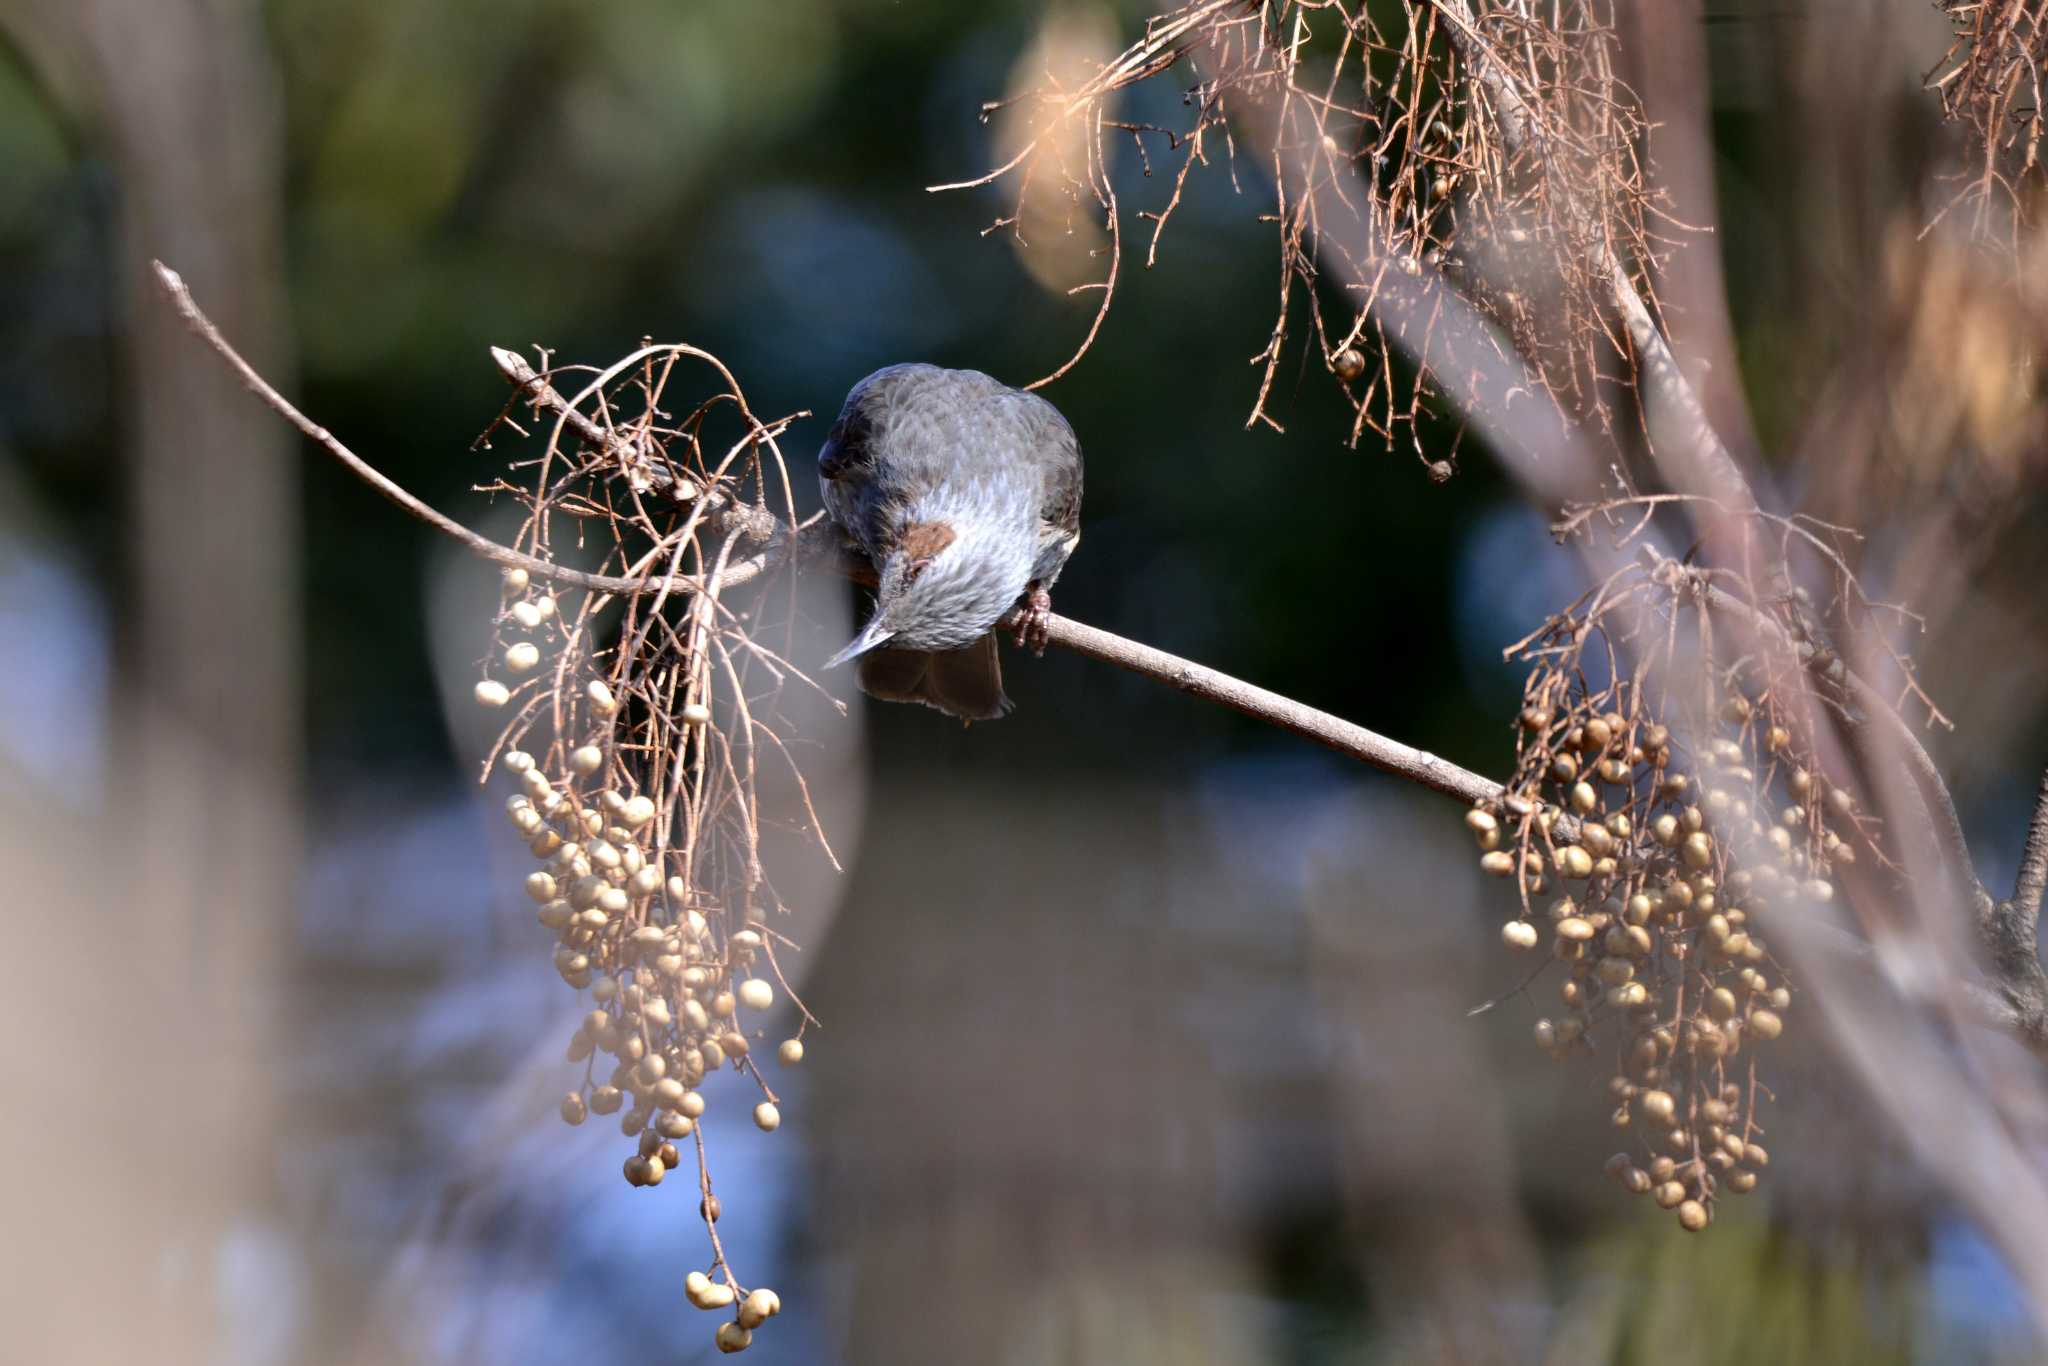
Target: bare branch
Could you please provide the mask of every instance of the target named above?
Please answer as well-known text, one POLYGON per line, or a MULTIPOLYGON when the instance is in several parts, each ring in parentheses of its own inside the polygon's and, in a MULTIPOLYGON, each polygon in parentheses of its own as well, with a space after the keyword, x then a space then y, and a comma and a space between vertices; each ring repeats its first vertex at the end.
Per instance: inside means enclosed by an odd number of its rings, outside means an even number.
MULTIPOLYGON (((179 274, 158 260, 151 264, 166 295, 184 322, 217 352, 255 395, 391 502, 413 516, 457 540, 478 555, 508 567, 522 568, 536 576, 584 588, 636 596, 680 587, 693 593, 702 589, 702 582, 691 576, 629 578, 583 572, 508 548, 475 532, 422 501, 356 454, 325 428, 313 422, 264 379, 223 336, 199 308, 179 274)), ((729 565, 722 581, 726 587, 738 587, 761 575, 778 557, 772 550, 729 565)))
POLYGON ((2048 889, 2048 774, 2044 774, 2023 852, 2012 896, 2012 904, 2028 917, 2037 917, 2043 900, 2044 889, 2048 889))
MULTIPOLYGON (((1437 792, 1472 805, 1500 798, 1501 785, 1452 763, 1286 697, 1161 650, 1055 614, 1048 622, 1048 642, 1155 680, 1262 721, 1437 792)), ((699 579, 676 573, 623 577, 582 573, 506 547, 467 528, 416 498, 303 414, 253 369, 206 318, 177 274, 159 262, 154 265, 167 296, 188 325, 230 365, 251 391, 398 507, 491 561, 576 586, 630 595, 704 591, 699 579)), ((741 586, 782 563, 810 559, 845 577, 872 583, 873 568, 848 549, 830 523, 814 516, 789 537, 750 558, 729 564, 718 577, 720 590, 741 586)), ((541 376, 511 353, 493 348, 500 370, 532 400, 567 416, 574 411, 541 376)), ((569 420, 581 436, 602 448, 612 437, 587 417, 569 420)))
POLYGON ((1447 761, 1265 689, 1154 648, 1072 620, 1054 616, 1049 641, 1090 658, 1110 663, 1243 713, 1429 789, 1472 805, 1496 800, 1503 794, 1501 785, 1447 761))

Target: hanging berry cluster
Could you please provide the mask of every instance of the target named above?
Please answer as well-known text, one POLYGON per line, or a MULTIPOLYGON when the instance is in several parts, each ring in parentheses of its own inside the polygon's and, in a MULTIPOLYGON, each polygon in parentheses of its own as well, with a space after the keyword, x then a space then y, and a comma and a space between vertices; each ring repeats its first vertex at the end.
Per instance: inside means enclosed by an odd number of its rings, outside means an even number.
MULTIPOLYGON (((555 972, 590 1004, 566 1046, 580 1077, 558 1106, 565 1123, 615 1122, 626 1144, 622 1176, 634 1188, 658 1188, 677 1170, 689 1171, 708 1241, 708 1263, 685 1278, 684 1296, 699 1309, 732 1312, 714 1333, 721 1351, 738 1352, 781 1306, 774 1291, 742 1284, 726 1255, 703 1129, 706 1079, 726 1068, 752 1083, 754 1126, 773 1133, 783 1117, 764 1057, 792 1067, 804 1057, 803 1029, 776 1041, 767 1029, 783 999, 808 1023, 777 963, 779 900, 761 865, 756 761, 786 762, 780 689, 801 678, 754 612, 727 607, 724 592, 754 577, 794 518, 769 511, 789 490, 775 438, 783 425, 759 422, 722 365, 689 347, 648 347, 587 379, 571 398, 523 362, 499 353, 524 402, 552 426, 540 451, 489 488, 520 500, 528 514, 517 546, 536 566, 506 569, 494 650, 474 691, 479 705, 512 713, 485 767, 517 784, 505 811, 537 863, 524 880, 540 926, 552 937, 555 972), (707 364, 721 380, 717 392, 678 420, 662 404, 679 362, 707 364), (557 574, 558 550, 591 568, 557 574), (710 436, 716 422, 733 428, 721 441, 710 436)), ((485 436, 521 430, 508 410, 485 436)), ((805 798, 805 821, 824 847, 805 798)))
POLYGON ((1523 986, 1554 974, 1554 1007, 1533 1024, 1534 1044, 1559 1060, 1585 1054, 1605 1062, 1614 1125, 1629 1141, 1605 1168, 1628 1192, 1650 1196, 1691 1232, 1708 1227, 1721 1196, 1752 1191, 1768 1163, 1758 1056, 1793 1019, 1794 992, 1766 937, 1772 915, 1833 900, 1840 871, 1857 862, 1859 848, 1882 861, 1877 831, 1850 790, 1824 778, 1809 720, 1836 663, 1816 645, 1804 594, 1721 596, 1780 648, 1716 648, 1714 614, 1694 572, 1652 554, 1628 565, 1507 653, 1528 666, 1513 775, 1500 798, 1466 812, 1485 873, 1513 881, 1517 914, 1502 925, 1501 940, 1516 954, 1544 955, 1523 986))

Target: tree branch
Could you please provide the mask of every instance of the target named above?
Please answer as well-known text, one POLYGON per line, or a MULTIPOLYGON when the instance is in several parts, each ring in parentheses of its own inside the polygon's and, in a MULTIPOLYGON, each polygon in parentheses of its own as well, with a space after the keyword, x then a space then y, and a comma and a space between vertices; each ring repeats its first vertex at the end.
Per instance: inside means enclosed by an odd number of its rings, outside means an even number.
MULTIPOLYGON (((1457 765, 1281 695, 1169 653, 1054 614, 1047 623, 1049 643, 1150 678, 1267 723, 1389 773, 1468 804, 1496 801, 1503 795, 1502 785, 1457 765)), ((370 486, 407 513, 456 540, 483 558, 553 581, 599 591, 631 595, 702 591, 699 579, 684 575, 630 578, 586 573, 513 550, 477 533, 421 501, 298 410, 246 362, 203 313, 176 272, 156 261, 153 268, 167 297, 184 322, 221 356, 253 393, 370 486)), ((720 576, 720 589, 741 586, 780 564, 809 561, 850 579, 873 581, 873 568, 847 548, 837 530, 820 514, 791 530, 753 557, 730 564, 720 576)), ((500 371, 530 400, 561 414, 583 439, 609 450, 616 436, 570 406, 547 381, 513 353, 492 349, 500 371)))
POLYGON ((2042 904, 2044 890, 2048 890, 2048 774, 2044 774, 2023 852, 2012 896, 2012 904, 2030 917, 2037 917, 2042 904))
MULTIPOLYGON (((1675 490, 1705 495, 1738 510, 1758 506, 1749 482, 1713 427, 1654 316, 1604 233, 1580 222, 1580 236, 1589 243, 1595 271, 1604 278, 1611 301, 1621 315, 1638 360, 1638 372, 1653 448, 1670 452, 1679 468, 1671 469, 1672 461, 1659 459, 1675 490)), ((1471 76, 1490 97, 1501 120, 1503 138, 1510 156, 1520 153, 1530 141, 1545 142, 1549 136, 1523 97, 1513 74, 1495 54, 1465 0, 1431 0, 1435 8, 1449 20, 1448 30, 1467 63, 1471 76)), ((1568 206, 1578 202, 1567 195, 1568 206)))

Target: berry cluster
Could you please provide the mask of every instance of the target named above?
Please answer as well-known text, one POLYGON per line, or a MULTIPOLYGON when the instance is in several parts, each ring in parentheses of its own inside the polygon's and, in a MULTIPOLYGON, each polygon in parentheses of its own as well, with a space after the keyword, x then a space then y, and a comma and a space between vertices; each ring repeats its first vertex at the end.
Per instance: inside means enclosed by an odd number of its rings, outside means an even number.
MULTIPOLYGON (((484 770, 517 782, 505 811, 537 863, 524 880, 563 983, 588 998, 566 1049, 582 1076, 558 1103, 565 1123, 615 1122, 628 1144, 622 1174, 633 1188, 659 1188, 680 1168, 690 1170, 711 1259, 681 1287, 691 1305, 722 1314, 714 1339, 721 1351, 739 1352, 782 1306, 775 1291, 744 1285, 726 1255, 702 1123, 717 1071, 735 1071, 750 1085, 753 1124, 764 1133, 780 1128, 782 1107, 763 1067, 770 1052, 787 1068, 802 1060, 808 1015, 781 972, 776 954, 794 946, 771 926, 783 906, 762 866, 761 830, 786 814, 764 809, 756 784, 757 751, 790 760, 781 690, 792 677, 783 619, 724 595, 765 570, 735 565, 796 524, 770 507, 790 486, 774 439, 787 422, 760 423, 721 363, 689 346, 650 346, 601 371, 565 366, 542 374, 508 352, 497 359, 549 434, 540 456, 511 463, 527 479, 490 484, 528 509, 517 545, 526 562, 505 570, 496 639, 474 700, 507 716, 484 770), (662 405, 686 361, 709 368, 719 392, 674 418, 662 405), (564 572, 553 567, 555 541, 561 537, 595 572, 564 572), (786 1007, 803 1023, 779 1040, 766 1026, 786 1007), (557 375, 594 376, 570 397, 552 387, 557 375)), ((485 435, 528 432, 506 410, 485 435)), ((805 797, 798 824, 824 841, 805 797)))
MULTIPOLYGON (((1524 985, 1556 967, 1560 1009, 1534 1023, 1534 1042, 1555 1058, 1586 1054, 1608 1058, 1613 1123, 1633 1140, 1606 1168, 1628 1191, 1651 1195, 1690 1231, 1708 1226, 1720 1194, 1752 1191, 1768 1158, 1758 1106, 1770 1093, 1757 1077, 1756 1050, 1783 1035, 1794 996, 1759 924, 1773 911, 1832 900, 1836 872, 1869 837, 1852 794, 1821 779, 1810 746, 1794 732, 1805 701, 1799 677, 1770 677, 1748 664, 1716 675, 1707 689, 1661 690, 1649 671, 1598 686, 1588 680, 1615 674, 1604 619, 1568 612, 1521 647, 1532 666, 1525 690, 1516 769, 1500 800, 1467 811, 1483 871, 1515 882, 1520 913, 1501 927, 1502 942, 1515 951, 1548 955, 1524 985)), ((1647 598, 1658 586, 1646 577, 1637 585, 1647 598)))
MULTIPOLYGON (((564 982, 595 1002, 568 1040, 567 1059, 583 1066, 583 1080, 560 1100, 560 1117, 572 1126, 611 1115, 636 1148, 623 1162, 624 1179, 634 1187, 655 1188, 692 1153, 703 1197, 700 1212, 714 1231, 718 1215, 698 1125, 708 1103, 698 1087, 722 1066, 744 1074, 759 1088, 753 1123, 767 1133, 781 1124, 777 1098, 756 1061, 757 1020, 776 1006, 779 982, 767 924, 752 917, 737 923, 691 889, 687 851, 665 847, 672 833, 656 800, 635 787, 633 771, 617 755, 622 706, 609 683, 591 677, 573 704, 554 694, 552 703, 581 741, 554 747, 559 764, 549 765, 522 749, 504 749, 496 762, 521 785, 506 805, 507 815, 540 865, 524 881, 540 924, 555 936, 554 966, 564 982)), ((741 1308, 716 1336, 722 1351, 742 1350, 757 1327, 781 1308, 773 1290, 742 1292, 719 1251, 720 1282, 692 1271, 685 1295, 702 1309, 741 1308)), ((507 621, 536 634, 559 616, 553 597, 533 594, 526 570, 506 573, 507 621)), ((526 635, 502 646, 500 656, 511 675, 531 674, 541 662, 541 647, 526 635)), ((476 686, 477 701, 488 707, 505 707, 513 695, 504 683, 488 679, 476 686)), ((713 723, 706 701, 690 701, 678 713, 686 728, 702 730, 713 723)), ((783 1066, 800 1062, 805 1045, 793 1036, 775 1048, 783 1066)))

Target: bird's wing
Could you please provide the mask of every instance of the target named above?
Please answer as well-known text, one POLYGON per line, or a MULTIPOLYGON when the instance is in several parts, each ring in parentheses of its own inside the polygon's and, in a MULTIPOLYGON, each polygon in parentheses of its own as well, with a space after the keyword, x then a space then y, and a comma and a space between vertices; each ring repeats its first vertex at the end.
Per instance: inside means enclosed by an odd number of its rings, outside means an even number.
POLYGON ((1052 405, 1034 394, 1019 394, 1018 399, 1030 405, 1035 434, 1031 449, 1040 482, 1038 541, 1039 552, 1032 577, 1049 586, 1079 542, 1081 501, 1083 488, 1083 461, 1077 438, 1070 425, 1052 405))

